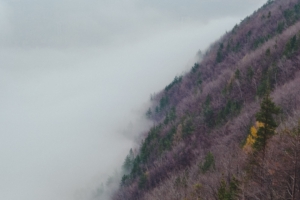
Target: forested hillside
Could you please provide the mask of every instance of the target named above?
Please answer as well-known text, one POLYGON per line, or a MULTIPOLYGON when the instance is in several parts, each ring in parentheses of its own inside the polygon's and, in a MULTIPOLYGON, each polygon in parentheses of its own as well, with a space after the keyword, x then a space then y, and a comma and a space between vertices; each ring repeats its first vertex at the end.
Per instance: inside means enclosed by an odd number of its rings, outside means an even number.
POLYGON ((176 78, 159 93, 152 98, 152 105, 146 113, 147 117, 156 123, 145 135, 138 150, 130 152, 123 165, 124 173, 119 189, 113 196, 113 200, 175 200, 214 199, 222 200, 245 199, 300 199, 300 63, 300 0, 276 0, 267 2, 264 6, 242 21, 209 48, 198 62, 184 75, 176 78))

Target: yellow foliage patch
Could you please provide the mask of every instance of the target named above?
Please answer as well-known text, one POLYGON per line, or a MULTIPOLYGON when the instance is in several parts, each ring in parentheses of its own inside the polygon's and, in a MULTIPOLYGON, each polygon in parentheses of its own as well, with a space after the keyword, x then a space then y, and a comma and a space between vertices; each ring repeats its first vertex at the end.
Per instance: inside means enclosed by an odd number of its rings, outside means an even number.
POLYGON ((247 153, 248 153, 252 150, 252 146, 254 143, 257 137, 257 132, 258 128, 262 127, 265 125, 261 122, 256 121, 255 126, 252 126, 250 130, 250 132, 246 140, 246 142, 243 148, 243 150, 247 153))

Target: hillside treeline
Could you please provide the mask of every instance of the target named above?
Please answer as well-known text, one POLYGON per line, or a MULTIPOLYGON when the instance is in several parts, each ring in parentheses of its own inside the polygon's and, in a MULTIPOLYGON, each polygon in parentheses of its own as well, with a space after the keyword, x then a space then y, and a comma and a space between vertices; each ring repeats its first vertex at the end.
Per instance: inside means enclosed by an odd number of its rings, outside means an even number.
POLYGON ((113 196, 113 200, 175 200, 214 199, 223 200, 246 199, 300 199, 300 0, 276 0, 269 1, 262 7, 238 24, 210 47, 204 54, 200 61, 191 66, 191 70, 182 76, 177 77, 159 93, 152 97, 152 105, 146 113, 147 117, 156 123, 145 135, 138 150, 129 152, 123 166, 124 172, 119 189, 113 196))

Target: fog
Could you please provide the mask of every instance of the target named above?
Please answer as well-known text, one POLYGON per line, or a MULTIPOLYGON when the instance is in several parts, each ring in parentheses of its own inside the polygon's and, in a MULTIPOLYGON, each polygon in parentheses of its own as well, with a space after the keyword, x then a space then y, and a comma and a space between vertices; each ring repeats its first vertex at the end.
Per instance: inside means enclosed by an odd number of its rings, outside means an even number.
POLYGON ((77 200, 90 199, 97 187, 120 168, 130 148, 137 145, 135 138, 152 123, 142 119, 149 103, 150 95, 162 89, 178 75, 189 69, 196 60, 195 56, 198 50, 204 50, 215 40, 263 4, 265 0, 189 0, 185 1, 155 0, 150 1, 126 0, 85 0, 0 0, 0 156, 1 160, 0 171, 0 199, 13 200, 77 200))

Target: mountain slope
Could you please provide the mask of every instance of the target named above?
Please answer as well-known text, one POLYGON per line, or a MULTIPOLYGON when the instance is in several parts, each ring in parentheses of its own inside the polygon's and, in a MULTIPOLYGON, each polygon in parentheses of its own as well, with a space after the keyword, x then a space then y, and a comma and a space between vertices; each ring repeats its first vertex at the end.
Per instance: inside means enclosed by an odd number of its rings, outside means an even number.
POLYGON ((201 60, 192 67, 191 71, 180 77, 175 77, 174 81, 168 85, 152 99, 152 107, 148 109, 147 116, 157 124, 147 133, 137 153, 130 155, 124 164, 126 172, 122 179, 120 188, 113 197, 114 200, 125 199, 147 199, 152 200, 167 199, 300 199, 300 156, 299 132, 297 122, 300 118, 300 24, 300 0, 278 0, 268 2, 261 8, 245 19, 230 32, 225 35, 211 46, 203 56, 201 60), (270 89, 273 101, 281 108, 281 113, 275 118, 279 126, 276 130, 276 135, 269 140, 263 157, 251 147, 246 151, 245 146, 250 130, 260 128, 255 123, 255 114, 260 110, 260 102, 270 89))

